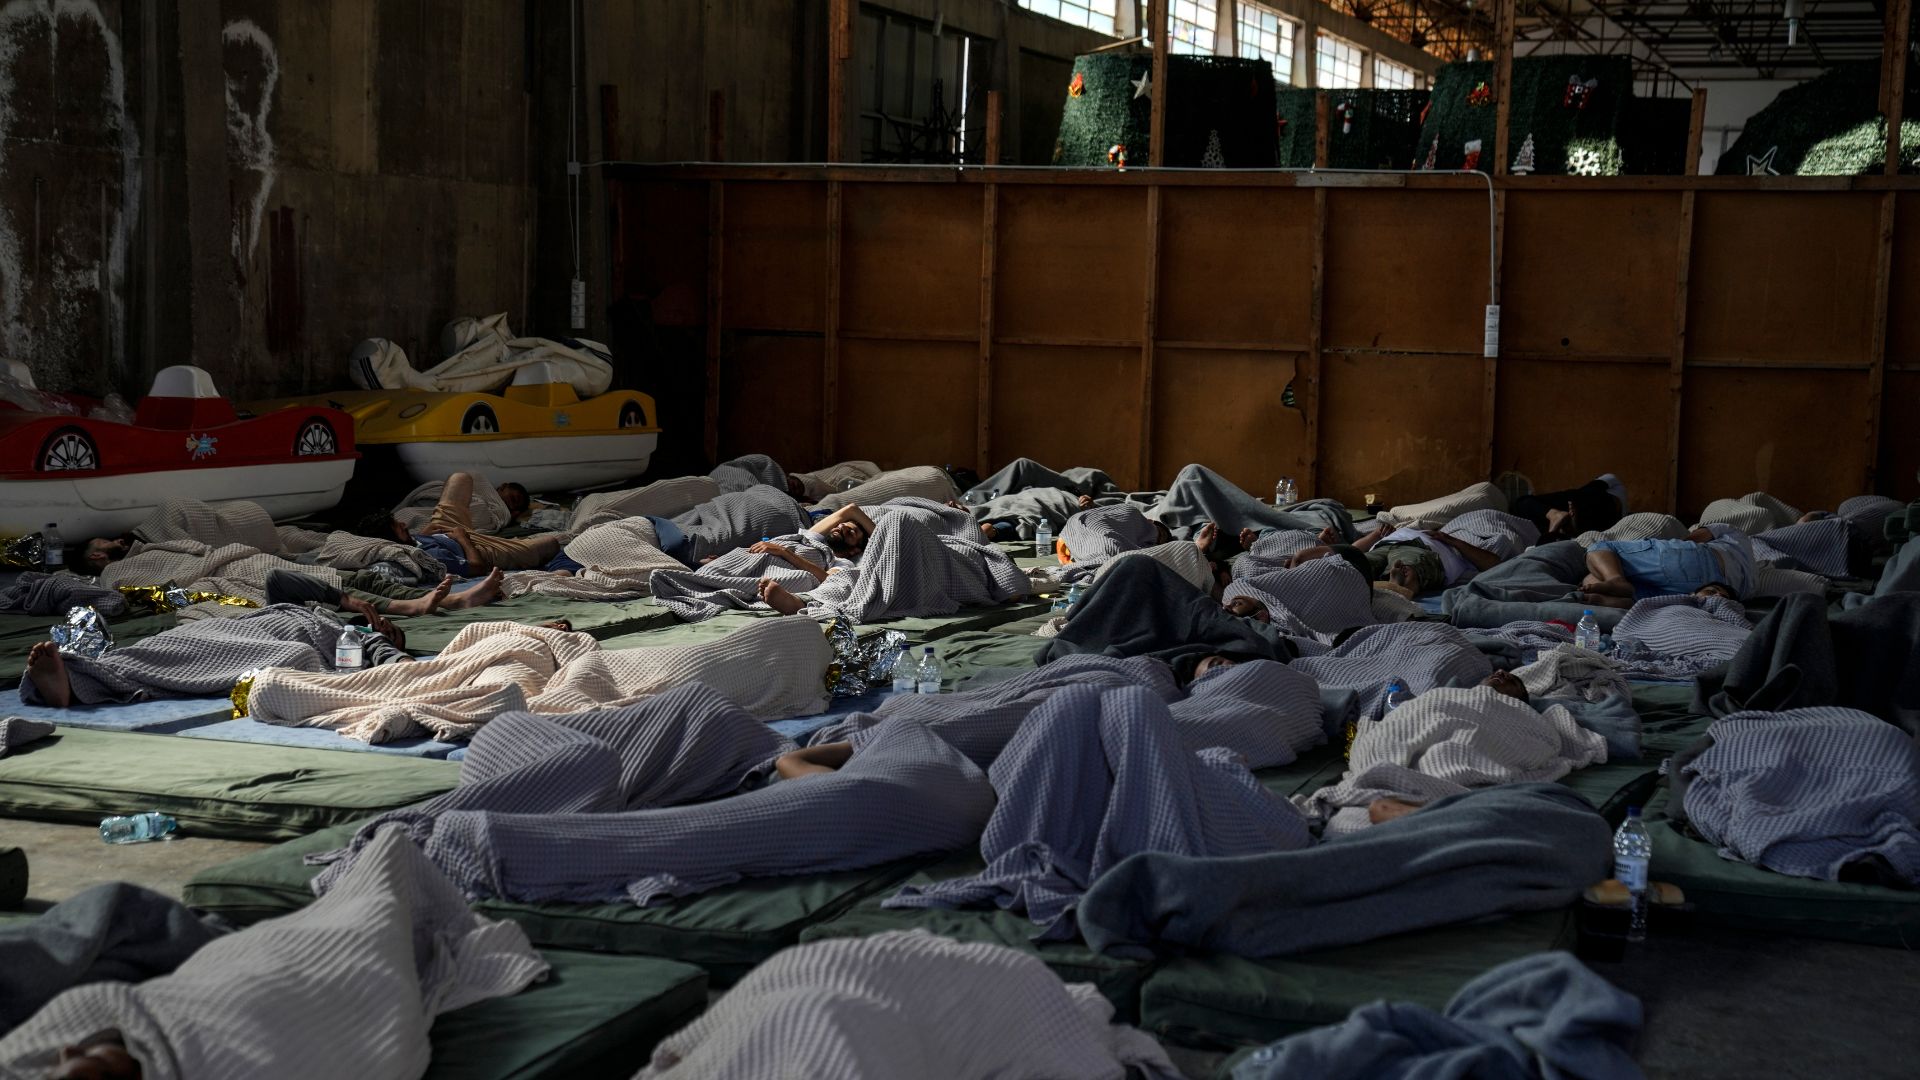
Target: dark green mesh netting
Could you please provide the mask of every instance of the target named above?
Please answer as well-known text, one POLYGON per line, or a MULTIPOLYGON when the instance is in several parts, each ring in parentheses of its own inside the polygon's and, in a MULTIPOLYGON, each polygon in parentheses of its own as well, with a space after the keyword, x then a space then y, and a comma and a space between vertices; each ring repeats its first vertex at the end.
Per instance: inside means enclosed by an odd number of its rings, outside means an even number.
MULTIPOLYGON (((1268 62, 1223 57, 1168 56, 1166 165, 1180 167, 1201 166, 1210 145, 1217 141, 1223 166, 1237 168, 1272 167, 1275 153, 1274 84, 1268 62)), ((1136 83, 1152 68, 1149 54, 1115 52, 1078 56, 1073 71, 1083 79, 1083 92, 1074 97, 1065 85, 1059 89, 1067 97, 1053 164, 1071 166, 1107 166, 1109 149, 1117 144, 1127 146, 1130 165, 1147 165, 1151 107, 1149 95, 1139 94, 1136 83)))
MULTIPOLYGON (((1656 104, 1633 95, 1631 62, 1625 57, 1566 56, 1517 58, 1513 63, 1509 156, 1517 157, 1531 136, 1534 174, 1616 175, 1632 172, 1678 172, 1688 128, 1690 103, 1656 104), (1569 80, 1575 80, 1584 93, 1585 108, 1568 103, 1569 80)), ((1468 141, 1481 140, 1483 151, 1481 168, 1492 171, 1496 107, 1492 100, 1475 105, 1470 96, 1482 84, 1494 92, 1494 63, 1482 61, 1448 64, 1437 73, 1430 112, 1420 133, 1415 159, 1423 165, 1431 152, 1437 169, 1462 169, 1468 141)))
MULTIPOLYGON (((1884 166, 1886 123, 1878 108, 1880 64, 1877 60, 1837 65, 1822 76, 1782 91, 1771 103, 1747 120, 1741 134, 1722 154, 1715 169, 1718 174, 1735 175, 1770 170, 1781 175, 1856 175, 1882 172, 1884 166)), ((1910 68, 1902 128, 1901 172, 1920 172, 1920 72, 1910 68)))
POLYGON ((1329 99, 1329 166, 1335 168, 1372 168, 1405 169, 1415 167, 1414 147, 1420 126, 1420 116, 1429 99, 1428 91, 1358 89, 1322 90, 1288 88, 1276 92, 1276 108, 1279 118, 1278 165, 1303 169, 1314 164, 1315 124, 1315 97, 1323 95, 1329 99))

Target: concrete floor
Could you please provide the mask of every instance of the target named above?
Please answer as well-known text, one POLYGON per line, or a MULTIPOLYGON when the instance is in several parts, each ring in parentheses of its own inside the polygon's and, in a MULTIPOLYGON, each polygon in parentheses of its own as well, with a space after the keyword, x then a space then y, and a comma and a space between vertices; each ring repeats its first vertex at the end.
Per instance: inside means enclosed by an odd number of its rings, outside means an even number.
MULTIPOLYGON (((1593 963, 1595 971, 1642 999, 1648 1015, 1637 1055, 1648 1077, 1712 1080, 1766 1076, 1777 1079, 1839 1077, 1864 1078, 1920 1076, 1920 1013, 1911 1006, 1920 999, 1920 956, 1906 950, 1734 933, 1696 925, 1686 933, 1656 938, 1618 963, 1593 963)), ((0 820, 0 846, 20 846, 30 860, 29 909, 39 909, 102 881, 131 880, 175 897, 194 873, 268 845, 256 843, 193 838, 120 846, 102 844, 94 827, 0 820)), ((1226 1056, 1170 1046, 1176 1064, 1190 1077, 1212 1077, 1226 1056)))

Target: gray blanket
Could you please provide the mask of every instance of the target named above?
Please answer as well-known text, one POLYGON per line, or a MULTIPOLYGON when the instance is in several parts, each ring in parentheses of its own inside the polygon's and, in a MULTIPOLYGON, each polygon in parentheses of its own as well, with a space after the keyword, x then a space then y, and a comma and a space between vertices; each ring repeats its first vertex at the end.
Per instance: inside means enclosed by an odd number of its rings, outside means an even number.
POLYGON ((1638 678, 1689 681, 1704 672, 1729 662, 1752 632, 1741 603, 1717 596, 1667 595, 1639 600, 1616 625, 1612 634, 1621 654, 1615 662, 1625 674, 1638 678))
MULTIPOLYGON (((700 622, 729 610, 746 610, 758 604, 757 583, 768 577, 797 595, 810 592, 820 583, 816 577, 778 555, 753 553, 745 548, 734 550, 695 570, 679 569, 654 571, 649 578, 648 589, 657 602, 685 622, 700 622)), ((818 534, 804 532, 773 537, 775 542, 785 546, 823 569, 833 566, 837 555, 818 534)))
POLYGON ((1211 520, 1227 538, 1249 528, 1259 532, 1275 530, 1303 530, 1316 533, 1330 525, 1349 543, 1356 535, 1351 518, 1342 505, 1332 500, 1318 499, 1278 508, 1260 501, 1209 468, 1194 463, 1184 467, 1147 516, 1168 526, 1179 538, 1190 538, 1199 528, 1211 520))
POLYGON ((635 705, 554 716, 512 712, 492 720, 475 735, 463 760, 457 788, 418 805, 382 814, 361 825, 347 848, 307 857, 308 864, 330 864, 313 883, 322 894, 346 873, 355 857, 384 826, 399 824, 420 843, 432 835, 435 819, 451 811, 483 811, 518 814, 609 813, 701 801, 734 793, 753 768, 796 746, 703 683, 690 683, 635 705))
POLYGON ((21 717, 0 715, 0 758, 4 757, 15 748, 29 744, 52 734, 56 727, 50 722, 26 719, 21 717))
POLYGON ((1041 928, 1038 940, 1066 940, 1077 936, 1071 910, 1088 885, 1125 857, 1146 851, 1202 858, 1230 858, 1303 848, 1312 842, 1305 819, 1289 805, 1266 791, 1229 750, 1190 751, 1164 702, 1142 687, 1100 690, 1083 686, 1062 690, 1033 712, 987 774, 999 800, 980 840, 986 869, 976 876, 905 888, 882 906, 895 908, 960 907, 989 904, 1026 913, 1041 928))
POLYGON ((1117 503, 1088 509, 1073 514, 1059 531, 1059 541, 1066 549, 1073 564, 1085 567, 1097 567, 1127 552, 1143 550, 1156 544, 1159 538, 1154 523, 1148 520, 1136 505, 1117 503))
POLYGON ((687 546, 682 555, 691 562, 722 555, 765 538, 799 532, 809 527, 809 517, 783 489, 762 485, 754 485, 741 490, 727 493, 671 519, 686 534, 687 546))
POLYGON ((1560 785, 1518 784, 1484 789, 1442 800, 1406 817, 1307 849, 1228 859, 1152 854, 1133 855, 1096 881, 1079 903, 1078 917, 1085 940, 1098 952, 1137 954, 1154 943, 1253 957, 1283 955, 1354 943, 1498 914, 1562 908, 1576 900, 1585 888, 1611 874, 1611 828, 1581 796, 1560 785))
POLYGON ((861 624, 889 619, 948 615, 968 606, 991 606, 1029 594, 1030 582, 1003 550, 991 545, 933 531, 917 515, 892 512, 879 518, 855 569, 832 575, 808 595, 807 613, 817 618, 839 616, 861 624))
POLYGON ((1633 1080, 1643 1075, 1630 1054, 1644 1015, 1641 1003, 1580 964, 1571 954, 1555 951, 1523 957, 1490 970, 1463 987, 1439 1013, 1420 1005, 1374 1002, 1355 1009, 1345 1022, 1292 1035, 1258 1051, 1235 1066, 1231 1080, 1377 1080, 1451 1080, 1468 1077, 1496 1080, 1633 1080))
POLYGON ((21 1023, 56 995, 73 987, 96 982, 135 983, 170 972, 221 932, 169 897, 125 882, 93 886, 55 905, 31 921, 0 924, 0 1036, 21 1023))
POLYGON ((787 475, 780 465, 765 454, 750 454, 720 464, 709 473, 709 477, 718 485, 723 493, 744 492, 756 486, 769 486, 783 493, 787 492, 787 475))
POLYGON ((428 854, 470 898, 644 905, 746 879, 866 868, 909 857, 959 850, 976 842, 995 799, 983 772, 928 730, 914 725, 890 725, 836 773, 779 782, 752 792, 696 805, 617 812, 528 813, 458 810, 437 815, 423 844, 428 854), (798 822, 823 823, 822 828, 794 831, 798 822))
POLYGON ((1833 578, 1853 577, 1855 566, 1864 562, 1868 551, 1865 536, 1857 532, 1851 522, 1839 517, 1829 517, 1773 529, 1751 537, 1756 562, 1773 562, 1790 569, 1798 569, 1833 578))
POLYGON ((41 616, 62 616, 74 606, 91 606, 110 619, 124 614, 127 609, 126 599, 117 589, 100 585, 91 579, 68 573, 47 574, 34 571, 20 573, 13 584, 0 589, 0 612, 41 616))
POLYGON ((1079 466, 1059 473, 1032 459, 1023 457, 1014 460, 967 491, 965 501, 976 504, 997 491, 1003 496, 1038 489, 1049 489, 1093 497, 1097 500, 1118 499, 1125 495, 1104 471, 1079 466))
POLYGON ((1325 654, 1297 659, 1290 666, 1314 679, 1322 688, 1337 687, 1354 690, 1360 716, 1375 717, 1383 710, 1387 684, 1398 678, 1416 695, 1438 687, 1474 686, 1491 674, 1494 667, 1463 633, 1446 624, 1431 622, 1408 622, 1365 627, 1325 654))
MULTIPOLYGON (((1521 621, 1561 621, 1576 624, 1587 607, 1574 596, 1586 573, 1586 549, 1573 540, 1534 547, 1517 557, 1479 574, 1466 583, 1447 590, 1443 595, 1443 609, 1456 626, 1494 628, 1521 621)), ((1592 610, 1602 630, 1611 630, 1625 612, 1618 608, 1598 607, 1592 610)))
POLYGON ((1920 750, 1911 736, 1873 716, 1852 709, 1817 707, 1777 712, 1742 712, 1717 720, 1706 733, 1712 744, 1682 765, 1681 803, 1686 820, 1726 858, 1749 862, 1784 874, 1830 881, 1847 880, 1920 886, 1920 750))
MULTIPOLYGON (((234 617, 194 621, 106 652, 95 658, 68 655, 64 660, 76 704, 116 703, 228 693, 241 676, 261 668, 280 667, 312 672, 329 671, 342 627, 331 615, 296 605, 275 605, 234 617)), ((23 676, 20 686, 21 699, 29 704, 44 704, 32 680, 23 676)))
POLYGON ((1920 666, 1912 661, 1920 652, 1920 593, 1891 593, 1831 617, 1822 597, 1803 594, 1786 597, 1757 624, 1724 671, 1705 672, 1697 680, 1694 707, 1700 712, 1720 717, 1751 710, 1775 711, 1831 704, 1869 712, 1912 733, 1920 733, 1920 666))
POLYGON ((1002 532, 996 534, 995 540, 1033 540, 1040 522, 1045 521, 1052 532, 1059 533, 1071 517, 1081 511, 1077 497, 1070 492, 1048 487, 1040 487, 1002 495, 984 502, 971 505, 971 519, 977 524, 1012 521, 1016 524, 1013 534, 1002 532))

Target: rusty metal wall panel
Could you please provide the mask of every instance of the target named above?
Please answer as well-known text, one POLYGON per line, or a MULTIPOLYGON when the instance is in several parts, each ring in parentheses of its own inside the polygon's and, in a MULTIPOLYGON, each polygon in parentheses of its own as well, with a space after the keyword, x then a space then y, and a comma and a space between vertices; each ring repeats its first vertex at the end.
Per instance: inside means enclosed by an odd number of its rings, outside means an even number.
MULTIPOLYGON (((1887 340, 1889 362, 1920 364, 1920 194, 1901 194, 1896 207, 1887 340)), ((1916 435, 1904 425, 1895 426, 1890 423, 1882 438, 1892 437, 1899 431, 1911 439, 1916 435)))
POLYGON ((719 457, 724 459, 748 453, 765 453, 790 469, 803 470, 821 464, 819 431, 822 423, 824 347, 820 338, 727 335, 720 370, 719 457))
POLYGON ((1883 399, 1884 411, 1879 470, 1879 486, 1883 493, 1905 501, 1920 499, 1920 370, 1887 372, 1883 399))
POLYGON ((1324 344, 1327 348, 1480 353, 1487 289, 1489 206, 1484 194, 1390 189, 1331 190, 1328 201, 1324 344))
POLYGON ((619 296, 650 300, 654 322, 662 326, 703 326, 705 319, 708 264, 708 185, 703 182, 651 182, 634 185, 622 200, 617 219, 620 229, 612 247, 619 296))
POLYGON ((999 191, 995 312, 996 337, 1003 339, 1066 341, 1138 341, 1143 327, 1146 200, 1144 189, 1050 185, 1006 186, 999 191))
POLYGON ((1376 493, 1389 503, 1423 500, 1459 489, 1479 479, 1480 438, 1478 432, 1483 394, 1482 364, 1478 358, 1422 355, 1327 356, 1320 415, 1322 492, 1355 507, 1361 505, 1366 494, 1376 493))

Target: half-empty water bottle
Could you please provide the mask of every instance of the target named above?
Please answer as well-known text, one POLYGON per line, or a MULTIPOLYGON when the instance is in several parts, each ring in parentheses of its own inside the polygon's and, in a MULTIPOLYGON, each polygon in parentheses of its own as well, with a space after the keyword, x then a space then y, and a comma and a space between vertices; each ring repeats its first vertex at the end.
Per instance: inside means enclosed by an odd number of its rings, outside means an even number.
POLYGON ((64 548, 56 523, 49 522, 44 527, 41 534, 42 550, 42 567, 46 572, 51 573, 62 569, 64 565, 64 548))
POLYGON ((1277 481, 1274 504, 1277 507, 1289 505, 1298 501, 1296 484, 1293 478, 1284 476, 1277 481))
POLYGON ((922 694, 937 694, 941 692, 943 677, 943 669, 937 658, 933 647, 928 646, 923 648, 923 655, 918 667, 918 692, 922 694))
POLYGON ((1626 819, 1616 832, 1613 843, 1615 856, 1614 877, 1625 885, 1630 895, 1630 921, 1627 939, 1633 942, 1645 941, 1647 928, 1649 878, 1652 843, 1650 835, 1641 818, 1641 809, 1636 806, 1628 807, 1626 819))
POLYGON ((109 817, 101 822, 99 828, 103 841, 115 844, 134 843, 163 838, 177 830, 177 821, 172 817, 155 811, 133 815, 109 817))
POLYGON ((1034 538, 1035 550, 1035 557, 1041 559, 1047 559, 1053 556, 1054 550, 1054 538, 1052 528, 1049 520, 1042 517, 1037 524, 1034 538))
POLYGON ((335 671, 358 671, 364 664, 364 642, 358 627, 344 627, 337 641, 334 659, 335 671))
POLYGON ((1415 695, 1411 692, 1403 681, 1396 679, 1390 682, 1387 689, 1384 712, 1389 712, 1414 699, 1415 695))
POLYGON ((1601 651, 1601 632, 1592 609, 1586 609, 1576 627, 1574 643, 1576 647, 1595 652, 1601 651))
POLYGON ((891 663, 892 690, 896 693, 917 693, 917 670, 911 651, 904 645, 893 652, 891 663))

